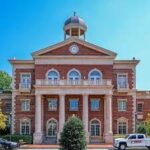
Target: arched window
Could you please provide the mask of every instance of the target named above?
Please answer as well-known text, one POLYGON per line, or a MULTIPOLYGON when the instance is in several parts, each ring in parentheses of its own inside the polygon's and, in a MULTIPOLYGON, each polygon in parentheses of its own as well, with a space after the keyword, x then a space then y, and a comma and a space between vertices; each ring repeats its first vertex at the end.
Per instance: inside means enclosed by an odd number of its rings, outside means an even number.
POLYGON ((52 85, 57 85, 60 78, 59 72, 57 70, 53 69, 49 70, 46 74, 47 84, 52 85))
POLYGON ((102 74, 99 70, 95 69, 91 70, 89 73, 89 77, 90 83, 95 85, 96 84, 100 84, 100 83, 102 79, 102 74))
POLYGON ((30 119, 24 119, 20 121, 20 134, 24 135, 28 135, 32 132, 30 131, 31 129, 31 124, 30 119))
POLYGON ((123 117, 122 117, 117 120, 117 124, 118 134, 127 134, 128 132, 128 119, 127 119, 123 117))
POLYGON ((73 69, 68 72, 68 77, 69 83, 75 85, 80 83, 81 75, 79 71, 75 69, 73 69))
POLYGON ((95 136, 93 137, 98 136, 100 136, 100 122, 97 120, 92 120, 91 123, 91 127, 90 125, 91 131, 90 129, 91 135, 91 136, 95 136))
POLYGON ((47 126, 47 136, 52 137, 56 137, 57 135, 57 121, 53 119, 52 119, 48 121, 47 126))

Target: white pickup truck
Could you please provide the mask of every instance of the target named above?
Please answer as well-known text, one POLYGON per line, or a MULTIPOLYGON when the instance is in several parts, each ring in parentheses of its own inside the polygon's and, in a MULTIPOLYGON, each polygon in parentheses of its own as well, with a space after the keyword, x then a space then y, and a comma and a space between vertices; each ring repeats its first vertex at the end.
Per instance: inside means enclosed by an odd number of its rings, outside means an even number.
POLYGON ((118 148, 118 150, 126 150, 126 148, 130 148, 139 147, 143 148, 146 147, 149 149, 150 149, 150 138, 145 138, 147 137, 143 134, 130 134, 128 135, 124 138, 118 138, 114 140, 114 147, 118 148))

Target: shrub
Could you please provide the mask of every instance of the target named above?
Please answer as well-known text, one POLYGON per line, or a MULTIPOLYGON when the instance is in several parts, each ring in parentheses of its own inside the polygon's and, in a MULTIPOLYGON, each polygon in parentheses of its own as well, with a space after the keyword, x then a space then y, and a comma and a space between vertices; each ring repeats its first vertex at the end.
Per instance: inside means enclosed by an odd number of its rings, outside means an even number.
POLYGON ((62 134, 61 132, 60 145, 62 150, 85 150, 86 148, 86 141, 84 127, 82 121, 78 118, 74 116, 73 116, 68 119, 68 120, 65 124, 63 130, 62 134))
POLYGON ((7 140, 10 140, 11 138, 11 141, 18 142, 21 140, 23 140, 24 143, 31 144, 32 142, 32 136, 30 135, 21 135, 15 134, 11 135, 6 135, 1 137, 7 140))
POLYGON ((146 134, 147 130, 145 125, 144 124, 140 124, 137 128, 137 132, 139 133, 146 134))

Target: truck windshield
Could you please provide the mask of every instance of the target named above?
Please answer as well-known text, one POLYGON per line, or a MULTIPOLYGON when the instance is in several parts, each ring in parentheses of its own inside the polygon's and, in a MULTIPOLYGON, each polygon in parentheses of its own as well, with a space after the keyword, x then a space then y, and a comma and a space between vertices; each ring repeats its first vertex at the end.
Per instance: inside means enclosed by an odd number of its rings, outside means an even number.
POLYGON ((126 135, 125 138, 126 139, 130 136, 128 135, 126 135))

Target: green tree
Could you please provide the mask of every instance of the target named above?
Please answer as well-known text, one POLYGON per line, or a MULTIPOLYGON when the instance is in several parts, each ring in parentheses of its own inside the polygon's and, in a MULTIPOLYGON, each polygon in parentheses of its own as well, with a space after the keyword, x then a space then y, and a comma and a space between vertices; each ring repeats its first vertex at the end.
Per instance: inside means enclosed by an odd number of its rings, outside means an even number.
POLYGON ((147 134, 150 135, 150 113, 148 113, 147 116, 145 123, 147 134))
POLYGON ((0 71, 0 90, 4 90, 11 89, 11 85, 12 79, 6 72, 2 71, 0 71))
POLYGON ((5 129, 6 127, 7 116, 2 113, 1 106, 1 100, 0 102, 0 129, 5 129))
POLYGON ((61 134, 60 143, 60 147, 61 145, 62 150, 85 150, 86 148, 86 140, 84 128, 82 121, 77 117, 75 116, 73 116, 68 119, 68 120, 65 124, 63 130, 61 134))
POLYGON ((146 125, 145 127, 144 123, 140 123, 137 128, 137 133, 138 133, 146 134, 147 130, 146 132, 146 125))

